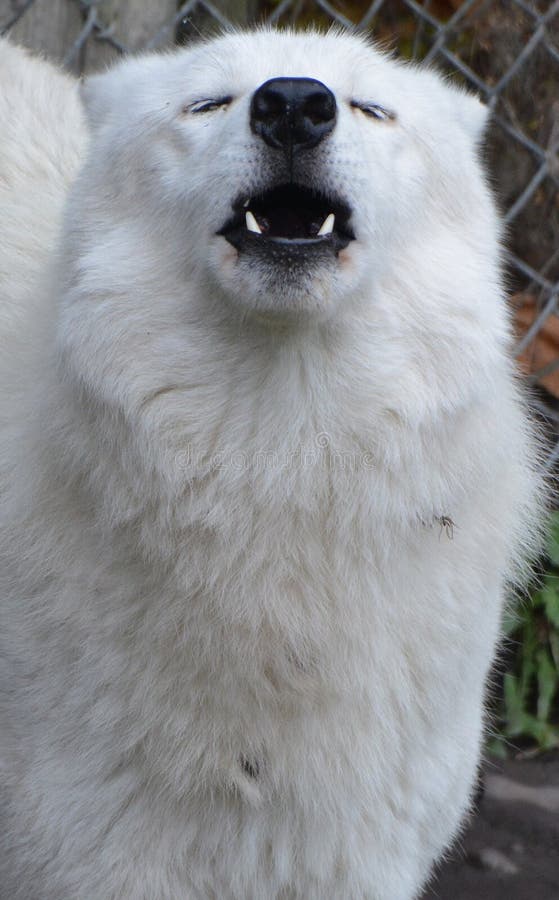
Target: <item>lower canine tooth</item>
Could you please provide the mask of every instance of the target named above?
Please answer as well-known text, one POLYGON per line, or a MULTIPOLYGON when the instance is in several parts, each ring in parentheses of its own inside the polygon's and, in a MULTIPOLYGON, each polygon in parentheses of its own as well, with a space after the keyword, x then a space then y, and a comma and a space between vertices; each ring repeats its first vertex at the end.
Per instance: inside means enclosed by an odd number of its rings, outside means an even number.
POLYGON ((326 218, 318 232, 318 236, 322 236, 327 235, 332 233, 333 231, 335 220, 335 215, 331 212, 326 218))
POLYGON ((255 217, 251 211, 247 210, 245 214, 246 228, 250 231, 258 234, 262 233, 261 229, 255 217))

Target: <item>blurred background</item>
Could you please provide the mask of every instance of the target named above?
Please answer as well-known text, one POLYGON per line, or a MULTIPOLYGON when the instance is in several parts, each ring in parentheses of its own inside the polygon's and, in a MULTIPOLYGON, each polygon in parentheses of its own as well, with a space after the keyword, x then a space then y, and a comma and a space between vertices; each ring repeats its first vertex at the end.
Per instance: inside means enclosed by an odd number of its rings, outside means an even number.
MULTIPOLYGON (((78 75, 102 69, 126 52, 185 44, 225 28, 262 22, 293 27, 341 25, 370 33, 396 54, 433 64, 478 94, 493 112, 484 156, 507 228, 506 271, 519 369, 529 389, 531 406, 545 433, 545 453, 542 463, 554 484, 559 462, 559 0, 188 0, 184 4, 173 0, 0 0, 0 33, 51 58, 78 75)), ((532 586, 505 624, 507 636, 491 683, 491 729, 476 816, 452 858, 443 868, 428 897, 458 900, 559 900, 559 513, 553 513, 547 551, 532 586)))

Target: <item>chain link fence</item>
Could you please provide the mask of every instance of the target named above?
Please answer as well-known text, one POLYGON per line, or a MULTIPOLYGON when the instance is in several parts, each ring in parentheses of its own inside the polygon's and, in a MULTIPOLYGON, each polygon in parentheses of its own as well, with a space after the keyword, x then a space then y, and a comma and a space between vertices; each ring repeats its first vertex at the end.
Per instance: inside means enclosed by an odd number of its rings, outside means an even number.
POLYGON ((517 328, 519 361, 528 381, 534 386, 534 407, 545 422, 551 439, 547 467, 557 468, 559 458, 559 0, 369 0, 368 4, 360 0, 189 0, 181 4, 174 0, 0 0, 0 32, 23 44, 43 51, 77 74, 99 69, 129 50, 161 48, 175 42, 182 43, 233 25, 259 23, 294 26, 339 24, 353 29, 368 31, 404 57, 432 62, 478 93, 493 112, 487 146, 488 164, 508 229, 507 276, 517 328))

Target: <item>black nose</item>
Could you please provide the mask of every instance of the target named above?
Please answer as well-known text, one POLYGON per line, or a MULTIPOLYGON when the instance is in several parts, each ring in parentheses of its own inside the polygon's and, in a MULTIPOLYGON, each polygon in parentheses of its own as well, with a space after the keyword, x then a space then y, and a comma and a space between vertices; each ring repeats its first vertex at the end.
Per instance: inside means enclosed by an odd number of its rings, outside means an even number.
POLYGON ((333 93, 320 81, 308 78, 288 78, 282 77, 269 80, 259 87, 252 97, 250 120, 252 131, 261 137, 269 146, 283 150, 291 155, 295 152, 316 146, 334 128, 336 113, 336 102, 333 93))

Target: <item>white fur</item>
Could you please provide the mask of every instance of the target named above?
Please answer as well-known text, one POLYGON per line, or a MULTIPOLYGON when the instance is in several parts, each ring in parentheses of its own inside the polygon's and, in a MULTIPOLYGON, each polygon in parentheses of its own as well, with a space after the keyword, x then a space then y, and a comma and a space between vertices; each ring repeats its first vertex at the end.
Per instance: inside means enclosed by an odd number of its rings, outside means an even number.
POLYGON ((509 329, 499 270, 499 224, 476 154, 485 115, 481 105, 432 73, 396 63, 354 36, 260 32, 227 36, 174 54, 133 58, 86 83, 83 93, 92 133, 89 149, 74 84, 43 62, 0 42, 0 276, 1 280, 0 443, 1 746, 6 810, 1 823, 0 897, 5 900, 405 900, 414 899, 469 808, 480 750, 485 679, 494 653, 506 582, 523 564, 537 528, 537 482, 529 463, 533 451, 511 372, 509 329), (266 178, 267 149, 248 127, 252 91, 276 75, 309 76, 324 81, 338 98, 337 126, 313 157, 305 178, 347 197, 357 238, 323 274, 275 280, 243 261, 217 232, 239 192, 254 193, 266 178), (376 122, 348 104, 355 97, 394 109, 397 121, 376 122), (232 93, 232 106, 199 116, 183 112, 190 102, 232 93), (71 192, 60 241, 58 217, 81 155, 85 164, 71 192))

